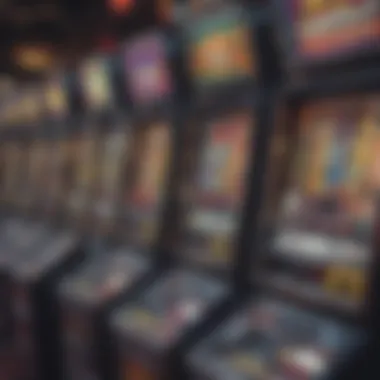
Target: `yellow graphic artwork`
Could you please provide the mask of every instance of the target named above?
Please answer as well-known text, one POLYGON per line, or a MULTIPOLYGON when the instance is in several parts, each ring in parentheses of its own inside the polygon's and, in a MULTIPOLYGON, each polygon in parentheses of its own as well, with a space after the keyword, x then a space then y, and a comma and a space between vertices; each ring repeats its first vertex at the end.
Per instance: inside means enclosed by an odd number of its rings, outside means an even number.
POLYGON ((86 64, 86 67, 84 68, 82 73, 83 77, 83 84, 89 106, 94 107, 102 107, 108 104, 110 100, 111 94, 110 84, 108 80, 107 74, 107 68, 101 63, 103 62, 94 61, 86 64))
POLYGON ((345 297, 354 301, 358 302, 362 301, 365 293, 366 282, 365 277, 365 273, 362 268, 341 266, 334 266, 334 265, 327 268, 325 275, 324 282, 325 289, 329 292, 338 296, 345 297))
POLYGON ((210 251, 212 252, 211 259, 220 263, 227 263, 230 257, 232 252, 231 247, 231 236, 215 236, 211 238, 210 251))
POLYGON ((252 48, 249 39, 249 34, 246 28, 239 27, 232 30, 227 30, 210 36, 199 42, 193 47, 192 66, 195 77, 216 78, 235 76, 252 76, 254 73, 254 61, 251 54, 252 48))
POLYGON ((361 123, 355 143, 352 158, 350 170, 350 190, 357 194, 360 190, 360 186, 365 179, 366 170, 371 166, 376 150, 376 138, 378 131, 379 125, 377 125, 376 120, 372 117, 365 117, 361 123))

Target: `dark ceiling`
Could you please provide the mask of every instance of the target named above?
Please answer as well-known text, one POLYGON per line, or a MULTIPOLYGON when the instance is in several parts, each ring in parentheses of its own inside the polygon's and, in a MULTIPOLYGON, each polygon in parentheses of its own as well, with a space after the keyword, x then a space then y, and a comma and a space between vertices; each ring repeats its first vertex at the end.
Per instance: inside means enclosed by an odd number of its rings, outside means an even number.
POLYGON ((136 0, 134 7, 130 13, 117 15, 110 11, 105 0, 51 0, 43 2, 39 0, 0 0, 0 72, 23 78, 36 77, 36 73, 20 67, 14 57, 14 49, 20 46, 41 45, 49 48, 56 62, 68 64, 75 61, 89 51, 96 49, 103 38, 121 40, 133 30, 155 22, 154 0, 136 0))

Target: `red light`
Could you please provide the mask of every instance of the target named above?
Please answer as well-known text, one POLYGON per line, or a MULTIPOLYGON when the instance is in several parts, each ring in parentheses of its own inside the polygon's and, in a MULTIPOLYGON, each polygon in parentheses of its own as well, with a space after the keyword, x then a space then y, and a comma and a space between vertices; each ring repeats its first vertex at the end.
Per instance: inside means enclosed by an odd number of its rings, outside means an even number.
POLYGON ((109 8, 114 12, 119 14, 126 13, 130 12, 133 7, 134 7, 135 3, 135 1, 133 0, 109 0, 109 8))

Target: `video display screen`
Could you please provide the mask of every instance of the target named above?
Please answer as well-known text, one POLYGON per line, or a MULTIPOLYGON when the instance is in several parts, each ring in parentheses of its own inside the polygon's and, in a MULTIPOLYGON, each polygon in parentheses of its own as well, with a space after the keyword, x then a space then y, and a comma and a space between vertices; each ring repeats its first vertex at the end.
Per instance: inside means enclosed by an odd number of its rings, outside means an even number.
POLYGON ((377 198, 380 187, 380 111, 379 106, 380 96, 371 95, 358 97, 350 96, 318 101, 305 105, 301 111, 299 119, 300 135, 299 145, 294 158, 294 168, 290 184, 283 201, 279 217, 278 232, 274 240, 274 250, 278 258, 286 262, 291 269, 290 263, 297 264, 288 272, 280 270, 281 276, 289 281, 306 281, 315 291, 330 296, 338 296, 340 300, 355 304, 363 301, 366 285, 366 273, 371 257, 370 243, 372 238, 377 198))
POLYGON ((96 137, 89 133, 86 133, 76 138, 78 139, 72 141, 71 150, 75 158, 75 170, 73 188, 69 190, 71 194, 70 199, 70 207, 74 214, 81 214, 84 210, 84 208, 89 200, 91 190, 95 184, 96 166, 94 162, 96 151, 96 137))
POLYGON ((113 101, 113 95, 111 81, 111 70, 110 63, 106 58, 100 57, 95 57, 97 58, 90 59, 83 65, 80 71, 81 79, 81 85, 86 104, 86 106, 92 109, 103 109, 109 107, 113 101))
POLYGON ((229 262, 232 246, 239 220, 240 210, 245 182, 253 122, 252 115, 246 111, 219 119, 213 120, 208 125, 199 165, 194 194, 193 205, 189 213, 187 221, 187 247, 184 251, 191 259, 214 265, 223 266, 229 262))
POLYGON ((127 86, 130 90, 132 101, 137 104, 147 104, 156 102, 169 97, 173 94, 174 88, 174 84, 169 65, 167 48, 165 39, 160 34, 148 34, 135 39, 129 42, 126 46, 124 60, 127 79, 127 86))
POLYGON ((304 58, 321 59, 363 49, 375 48, 380 37, 380 3, 376 0, 350 0, 338 1, 324 0, 320 1, 306 0, 290 0, 288 10, 290 14, 294 29, 296 48, 297 54, 304 58))
POLYGON ((129 142, 128 132, 124 131, 114 131, 105 136, 99 153, 101 158, 100 167, 99 183, 97 199, 98 202, 97 207, 98 214, 102 217, 110 216, 112 212, 112 208, 116 206, 117 199, 123 180, 122 176, 125 165, 125 160, 128 154, 129 142))
POLYGON ((240 81, 254 77, 256 72, 256 65, 255 54, 251 37, 251 30, 242 10, 238 8, 233 8, 218 13, 193 23, 188 29, 188 36, 190 45, 189 52, 189 63, 193 78, 196 84, 201 86, 229 82, 240 81))
POLYGON ((134 188, 132 192, 132 202, 146 208, 154 208, 159 204, 162 198, 164 187, 164 183, 166 178, 171 150, 171 136, 169 124, 164 123, 158 123, 151 126, 145 131, 140 149, 140 159, 139 168, 134 188))
POLYGON ((136 144, 138 148, 136 152, 136 175, 133 181, 132 187, 127 196, 127 212, 130 226, 128 228, 131 235, 131 239, 135 239, 136 243, 144 245, 154 240, 158 231, 160 212, 162 205, 172 149, 172 139, 170 126, 165 122, 158 122, 147 127, 137 139, 136 144))

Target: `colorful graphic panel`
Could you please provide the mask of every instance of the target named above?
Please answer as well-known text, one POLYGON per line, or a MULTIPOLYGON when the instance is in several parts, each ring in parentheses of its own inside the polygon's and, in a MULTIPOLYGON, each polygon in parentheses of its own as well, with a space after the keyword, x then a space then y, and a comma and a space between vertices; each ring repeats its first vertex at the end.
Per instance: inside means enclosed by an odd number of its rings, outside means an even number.
POLYGON ((165 42, 162 36, 155 34, 150 34, 136 39, 132 41, 127 45, 125 53, 125 67, 127 78, 127 86, 130 90, 133 103, 142 104, 153 103, 169 96, 173 93, 174 88, 173 80, 171 76, 165 42))
POLYGON ((208 85, 225 82, 238 81, 254 77, 256 70, 256 65, 253 48, 253 44, 251 40, 249 26, 245 19, 241 10, 237 9, 231 9, 224 11, 193 24, 189 32, 190 45, 189 58, 190 66, 194 80, 199 85, 208 85))
POLYGON ((153 242, 157 235, 159 226, 160 213, 162 205, 172 148, 172 138, 169 124, 159 122, 148 127, 142 134, 136 143, 139 144, 136 160, 137 164, 136 175, 130 192, 127 196, 127 217, 129 225, 128 229, 130 234, 131 241, 135 241, 136 244, 146 246, 153 242))
POLYGON ((241 204, 246 175, 250 146, 253 122, 252 117, 249 113, 239 113, 218 120, 212 121, 208 127, 204 146, 200 162, 194 197, 194 202, 187 219, 187 243, 183 253, 193 260, 199 261, 205 264, 217 266, 226 266, 231 259, 235 234, 238 227, 241 204))
POLYGON ((84 94, 87 106, 93 109, 101 109, 109 107, 113 100, 109 62, 104 58, 95 58, 88 61, 81 70, 81 84, 84 94))
POLYGON ((282 281, 294 281, 298 279, 309 282, 313 288, 310 292, 321 292, 329 297, 333 295, 339 297, 339 302, 361 303, 365 294, 367 269, 370 261, 370 247, 380 182, 379 165, 380 127, 379 96, 364 96, 325 100, 303 107, 300 116, 300 139, 299 148, 294 161, 294 175, 285 197, 280 215, 279 230, 274 242, 274 248, 279 259, 295 265, 286 267, 290 270, 281 271, 282 281))
POLYGON ((294 28, 297 52, 303 57, 310 58, 323 58, 365 48, 375 48, 377 42, 380 37, 380 3, 376 0, 291 0, 289 3, 289 11, 294 24, 294 28))
POLYGON ((149 127, 144 134, 140 153, 140 163, 136 181, 132 195, 132 203, 147 208, 153 208, 157 206, 162 198, 171 150, 171 140, 169 124, 163 123, 158 123, 149 127))

